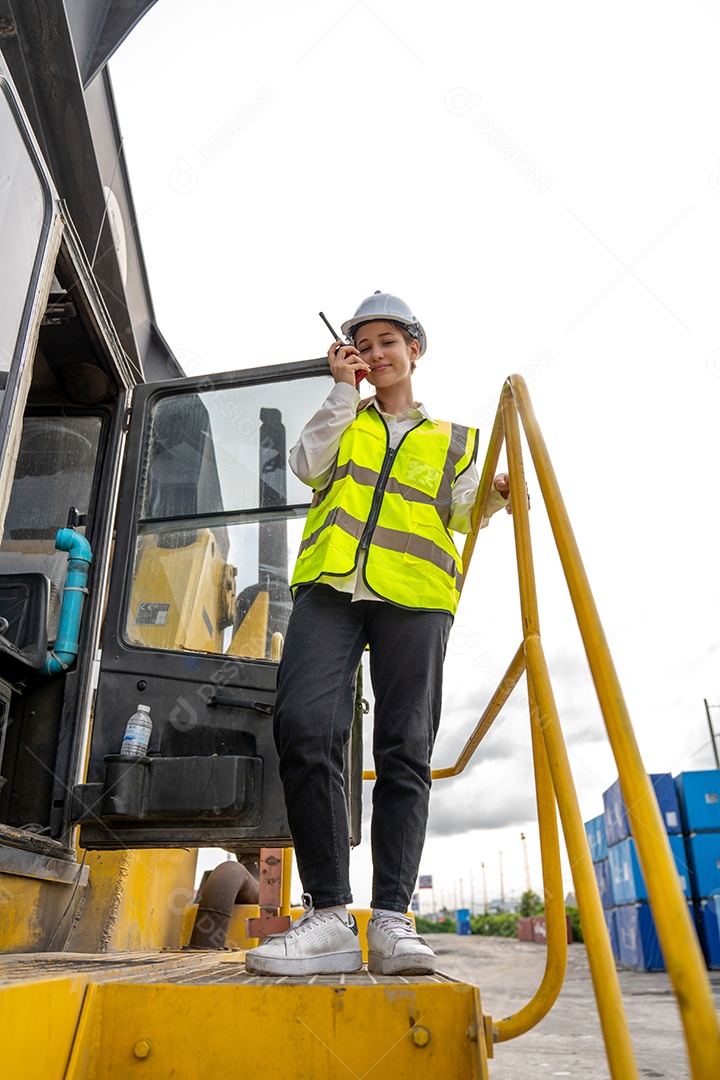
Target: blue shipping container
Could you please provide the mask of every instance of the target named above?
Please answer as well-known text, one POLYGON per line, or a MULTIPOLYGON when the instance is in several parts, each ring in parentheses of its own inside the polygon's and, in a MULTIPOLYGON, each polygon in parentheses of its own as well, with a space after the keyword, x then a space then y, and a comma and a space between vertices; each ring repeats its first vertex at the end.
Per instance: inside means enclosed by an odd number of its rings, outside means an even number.
POLYGON ((694 908, 696 925, 700 942, 708 968, 715 969, 720 969, 720 895, 711 899, 702 900, 695 903, 694 908))
POLYGON ((603 794, 604 820, 607 842, 609 846, 616 844, 631 834, 625 805, 620 787, 620 783, 617 779, 603 794))
POLYGON ((635 970, 646 971, 661 971, 666 969, 660 948, 650 905, 643 903, 637 903, 616 908, 615 913, 620 963, 635 970))
POLYGON ((650 779, 652 783, 666 830, 669 835, 682 834, 682 828, 678 798, 674 782, 671 773, 663 773, 661 774, 650 774, 650 779))
POLYGON ((696 900, 714 897, 716 894, 720 895, 720 832, 706 832, 684 837, 693 895, 696 900))
MULTIPOLYGON (((614 845, 631 835, 631 831, 627 811, 618 779, 603 795, 605 825, 608 845, 614 845)), ((680 811, 676 790, 670 772, 660 774, 650 774, 649 778, 653 787, 663 821, 668 834, 680 834, 682 830, 680 811)))
POLYGON ((616 909, 612 908, 604 911, 604 914, 610 940, 613 956, 616 961, 619 961, 620 956, 616 917, 616 909))
POLYGON ((471 924, 469 920, 463 920, 457 922, 457 934, 462 935, 469 935, 472 933, 471 924))
POLYGON ((611 873, 608 859, 594 863, 594 869, 603 908, 608 909, 612 908, 614 904, 611 873))
POLYGON ((592 860, 595 864, 607 858, 608 854, 604 815, 602 814, 586 822, 584 825, 592 860))
POLYGON ((715 769, 680 773, 675 779, 683 832, 687 834, 697 832, 720 831, 720 770, 715 769))
MULTIPOLYGON (((632 836, 609 848, 609 868, 612 896, 615 904, 629 904, 649 899, 647 890, 640 866, 635 842, 632 836)), ((691 882, 688 868, 685 844, 682 836, 673 835, 668 838, 684 894, 687 898, 691 898, 691 882)))

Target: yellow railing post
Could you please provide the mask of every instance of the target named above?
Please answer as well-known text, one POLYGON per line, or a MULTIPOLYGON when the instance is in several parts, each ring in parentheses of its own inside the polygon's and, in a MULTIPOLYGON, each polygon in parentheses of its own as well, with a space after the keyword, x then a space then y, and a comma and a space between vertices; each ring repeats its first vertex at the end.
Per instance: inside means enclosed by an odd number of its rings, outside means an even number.
POLYGON ((508 381, 521 418, 580 629, 617 767, 664 958, 680 1011, 694 1080, 717 1080, 720 1075, 720 1033, 711 990, 700 948, 680 885, 674 861, 652 786, 646 773, 618 679, 554 471, 528 395, 526 384, 520 376, 512 375, 508 381))
MULTIPOLYGON (((553 693, 541 644, 527 503, 524 497, 513 498, 513 513, 524 638, 529 676, 540 713, 541 725, 571 865, 588 957, 612 1080, 635 1080, 638 1076, 618 979, 589 850, 575 791, 569 761, 561 732, 553 693)), ((517 410, 508 386, 502 394, 502 407, 508 458, 511 493, 526 491, 517 410)))
POLYGON ((281 874, 281 900, 279 912, 280 915, 289 916, 291 913, 291 883, 294 847, 284 847, 282 851, 281 874))
POLYGON ((540 718, 531 683, 528 678, 528 686, 538 822, 541 846, 547 942, 545 971, 540 986, 531 1000, 515 1014, 494 1024, 495 1037, 498 1043, 517 1037, 534 1027, 550 1011, 562 988, 567 964, 567 933, 555 798, 542 732, 540 718))
POLYGON ((460 593, 464 585, 483 517, 485 512, 503 441, 503 435, 501 409, 499 405, 497 410, 480 480, 471 520, 471 531, 467 536, 464 544, 462 553, 463 575, 460 586, 460 593))

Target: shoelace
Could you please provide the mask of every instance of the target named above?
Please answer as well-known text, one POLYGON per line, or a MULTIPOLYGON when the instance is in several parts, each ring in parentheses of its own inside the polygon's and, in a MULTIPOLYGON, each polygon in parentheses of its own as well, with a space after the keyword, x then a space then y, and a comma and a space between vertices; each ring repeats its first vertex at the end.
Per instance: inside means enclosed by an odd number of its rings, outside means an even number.
POLYGON ((272 938, 284 937, 290 939, 294 938, 305 932, 311 928, 310 924, 312 920, 318 920, 322 922, 327 922, 333 918, 333 914, 325 912, 321 910, 315 910, 312 906, 310 897, 306 894, 302 894, 302 903, 305 910, 302 916, 292 924, 288 930, 278 934, 269 935, 264 941, 268 941, 272 938))
POLYGON ((400 937, 416 937, 418 936, 411 920, 402 916, 386 915, 373 916, 373 920, 378 927, 389 931, 400 937))
POLYGON ((318 920, 322 922, 326 922, 332 918, 332 915, 310 908, 299 918, 288 933, 288 935, 299 935, 310 929, 310 924, 312 920, 318 920))

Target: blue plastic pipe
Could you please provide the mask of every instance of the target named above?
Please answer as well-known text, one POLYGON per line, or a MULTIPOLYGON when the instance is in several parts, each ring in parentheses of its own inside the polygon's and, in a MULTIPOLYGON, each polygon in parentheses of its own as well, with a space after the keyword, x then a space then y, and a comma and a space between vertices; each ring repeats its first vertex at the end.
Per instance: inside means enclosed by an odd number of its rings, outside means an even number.
POLYGON ((79 634, 90 566, 92 555, 90 544, 83 536, 68 528, 63 528, 56 533, 55 548, 69 553, 67 574, 63 596, 57 638, 54 648, 50 650, 41 671, 42 674, 54 675, 66 670, 77 656, 79 648, 79 634))

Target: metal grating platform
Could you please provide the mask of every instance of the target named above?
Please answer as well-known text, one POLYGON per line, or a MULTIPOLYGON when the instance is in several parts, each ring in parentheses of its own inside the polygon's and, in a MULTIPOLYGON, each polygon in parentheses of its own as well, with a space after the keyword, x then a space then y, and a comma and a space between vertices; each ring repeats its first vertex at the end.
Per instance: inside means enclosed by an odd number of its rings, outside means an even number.
POLYGON ((458 981, 439 973, 428 976, 383 976, 370 973, 365 968, 354 974, 293 977, 281 976, 259 976, 245 973, 242 952, 208 953, 184 951, 168 952, 124 953, 109 955, 83 954, 11 954, 0 957, 0 988, 14 984, 56 979, 82 978, 92 982, 193 985, 330 986, 405 986, 415 984, 454 984, 458 981))

